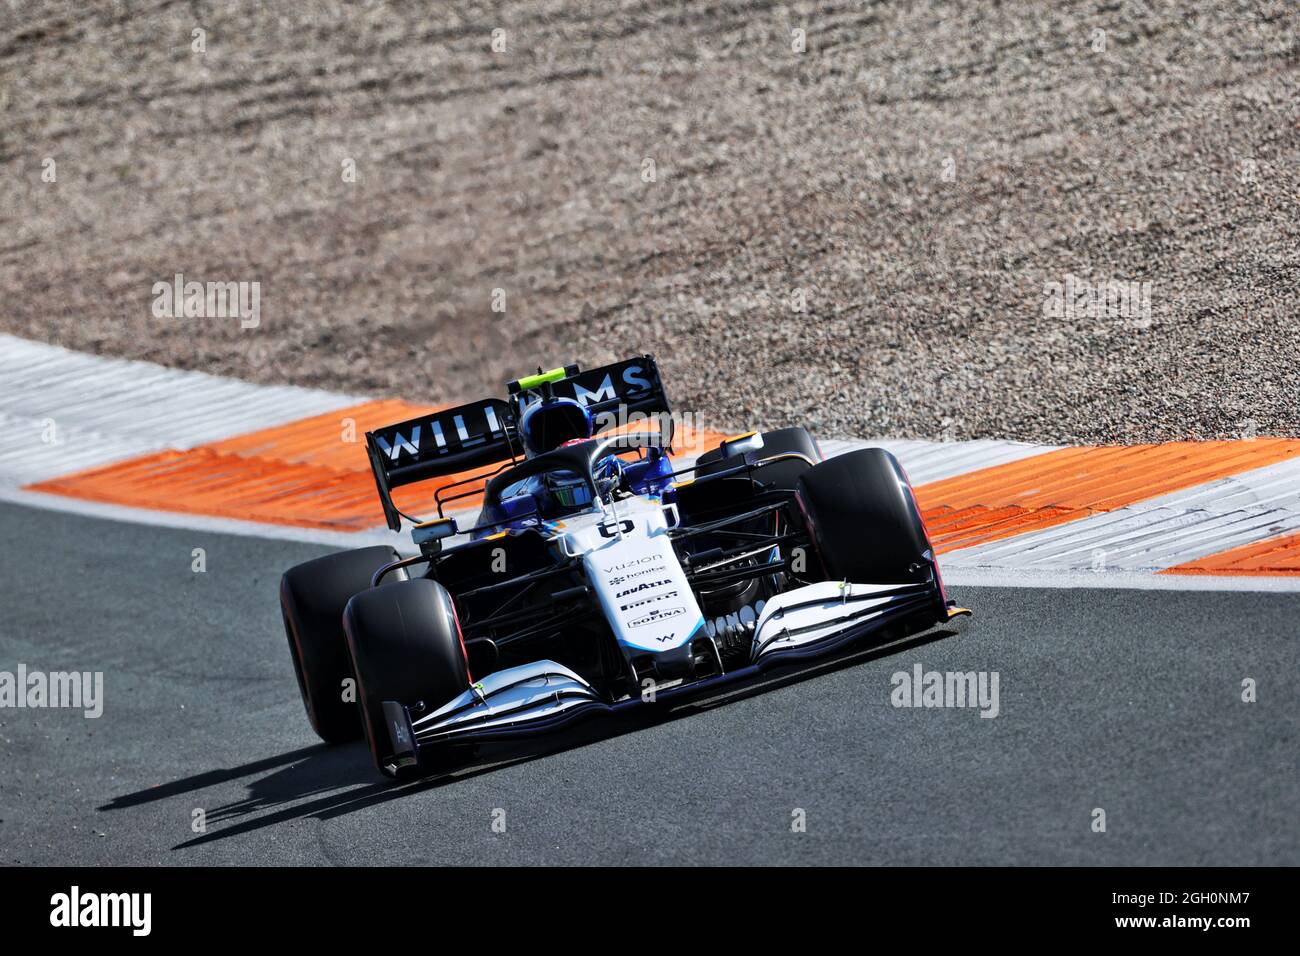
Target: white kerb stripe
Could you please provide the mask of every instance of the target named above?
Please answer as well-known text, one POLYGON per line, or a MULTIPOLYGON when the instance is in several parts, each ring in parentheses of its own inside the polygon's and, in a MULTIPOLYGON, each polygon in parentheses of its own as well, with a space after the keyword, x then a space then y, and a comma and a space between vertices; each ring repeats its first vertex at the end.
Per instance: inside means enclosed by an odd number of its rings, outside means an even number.
POLYGON ((99 357, 0 334, 0 486, 13 487, 167 448, 183 449, 334 410, 362 400, 352 396, 289 386, 262 386, 200 372, 169 369, 151 363, 99 357))

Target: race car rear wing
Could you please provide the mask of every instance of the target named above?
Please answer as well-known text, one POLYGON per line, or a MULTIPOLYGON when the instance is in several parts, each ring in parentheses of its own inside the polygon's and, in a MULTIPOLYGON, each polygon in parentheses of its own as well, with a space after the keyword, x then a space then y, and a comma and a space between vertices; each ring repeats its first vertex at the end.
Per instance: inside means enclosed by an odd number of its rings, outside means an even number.
POLYGON ((386 521, 390 530, 400 530, 401 514, 392 502, 391 491, 398 487, 513 459, 523 454, 516 433, 514 411, 510 404, 499 399, 487 399, 414 418, 366 433, 367 450, 386 521))
MULTIPOLYGON (((645 355, 585 371, 574 365, 522 379, 508 385, 517 419, 522 419, 523 412, 531 405, 551 395, 576 399, 586 407, 592 416, 596 434, 611 426, 625 423, 630 415, 668 413, 671 409, 653 356, 645 355)), ((671 419, 666 419, 668 432, 664 445, 671 444, 671 419)))
MULTIPOLYGON (((526 408, 550 395, 575 398, 590 410, 597 431, 626 422, 630 415, 667 413, 671 411, 653 356, 646 355, 583 372, 576 364, 529 376, 508 384, 510 401, 487 399, 407 420, 366 433, 368 455, 388 528, 400 531, 402 515, 392 501, 391 490, 416 482, 459 474, 477 468, 521 459, 524 450, 516 428, 526 408)), ((670 445, 673 433, 671 417, 664 415, 660 420, 661 444, 670 445)))

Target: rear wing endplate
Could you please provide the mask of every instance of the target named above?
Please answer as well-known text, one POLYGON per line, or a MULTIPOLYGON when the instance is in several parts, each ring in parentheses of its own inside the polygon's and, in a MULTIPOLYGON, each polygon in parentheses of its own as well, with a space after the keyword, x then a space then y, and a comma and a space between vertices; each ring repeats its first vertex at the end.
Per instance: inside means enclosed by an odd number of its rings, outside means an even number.
POLYGON ((510 404, 499 399, 487 399, 403 421, 366 434, 367 450, 386 521, 390 529, 399 531, 401 516, 390 498, 393 489, 420 481, 453 475, 469 470, 510 460, 523 454, 515 429, 514 411, 510 404))

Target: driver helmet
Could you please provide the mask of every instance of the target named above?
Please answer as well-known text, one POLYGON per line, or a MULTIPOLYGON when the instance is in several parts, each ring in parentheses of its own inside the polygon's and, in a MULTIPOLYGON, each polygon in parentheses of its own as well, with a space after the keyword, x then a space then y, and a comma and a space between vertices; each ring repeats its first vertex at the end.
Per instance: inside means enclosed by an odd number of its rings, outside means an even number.
POLYGON ((526 453, 530 457, 555 449, 570 441, 587 439, 592 436, 593 427, 591 415, 583 404, 573 398, 555 397, 535 403, 524 411, 520 425, 520 431, 526 453))

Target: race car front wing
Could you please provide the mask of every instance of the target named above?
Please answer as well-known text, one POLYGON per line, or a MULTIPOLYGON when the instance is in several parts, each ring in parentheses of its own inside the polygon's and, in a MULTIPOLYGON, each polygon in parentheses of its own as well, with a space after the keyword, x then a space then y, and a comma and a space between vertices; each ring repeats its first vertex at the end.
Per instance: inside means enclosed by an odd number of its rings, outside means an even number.
MULTIPOLYGON (((731 671, 658 689, 652 697, 655 703, 692 696, 754 675, 771 666, 829 655, 903 620, 939 623, 969 611, 945 606, 936 576, 919 583, 878 585, 843 582, 823 582, 796 588, 771 598, 755 624, 749 664, 731 671)), ((483 743, 543 734, 593 714, 610 714, 646 704, 646 699, 634 696, 611 703, 577 673, 554 661, 541 660, 491 673, 446 704, 413 720, 408 706, 389 700, 383 706, 397 767, 415 764, 420 747, 446 743, 483 743)))

